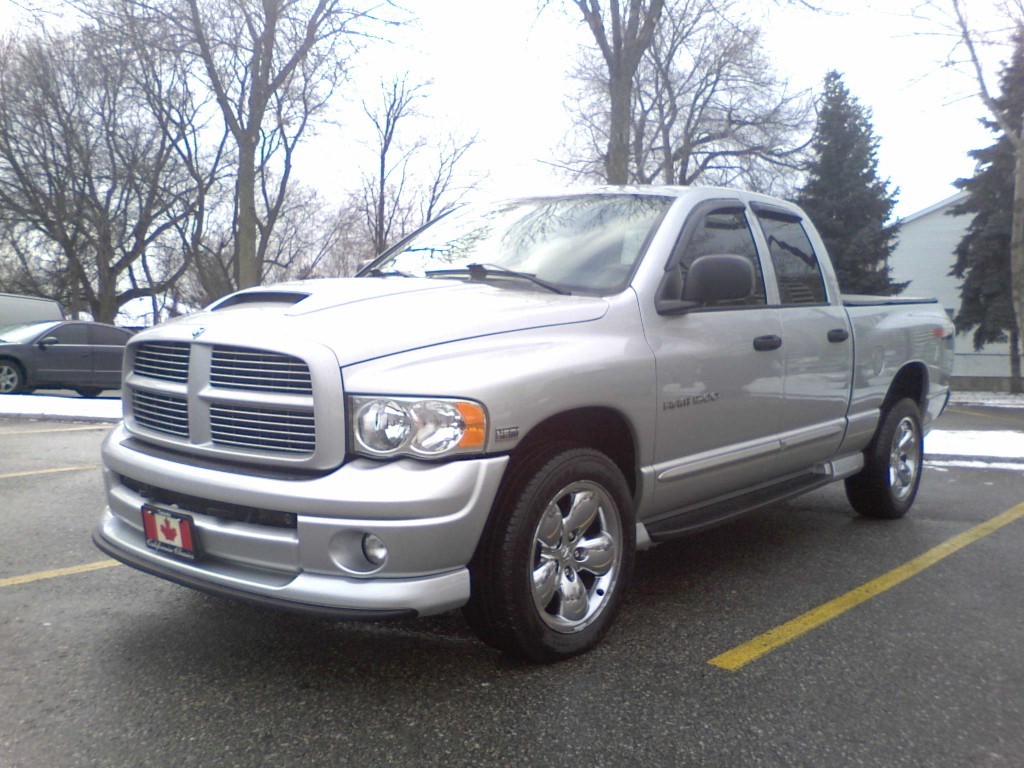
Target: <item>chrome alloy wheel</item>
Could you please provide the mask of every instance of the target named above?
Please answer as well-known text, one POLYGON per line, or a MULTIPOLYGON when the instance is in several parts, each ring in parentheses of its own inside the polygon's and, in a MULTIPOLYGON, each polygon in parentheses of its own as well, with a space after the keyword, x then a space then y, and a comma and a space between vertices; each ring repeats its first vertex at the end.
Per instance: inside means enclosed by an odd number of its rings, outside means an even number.
POLYGON ((549 503, 538 524, 534 536, 535 543, 531 577, 533 602, 542 621, 556 632, 570 634, 583 630, 601 614, 614 592, 621 568, 623 539, 621 519, 614 500, 602 486, 592 481, 576 481, 560 490, 549 503))
POLYGON ((903 501, 912 493, 921 465, 921 440, 916 423, 911 417, 904 417, 898 424, 894 433, 890 453, 889 482, 892 493, 897 501, 903 501))

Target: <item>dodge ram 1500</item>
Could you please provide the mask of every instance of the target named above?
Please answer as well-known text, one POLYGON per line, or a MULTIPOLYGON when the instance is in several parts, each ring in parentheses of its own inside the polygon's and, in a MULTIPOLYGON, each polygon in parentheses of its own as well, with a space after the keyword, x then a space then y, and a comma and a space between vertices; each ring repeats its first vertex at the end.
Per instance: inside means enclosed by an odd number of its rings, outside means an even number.
POLYGON ((460 607, 485 641, 511 654, 545 662, 588 650, 606 633, 627 588, 636 551, 831 482, 844 480, 849 500, 860 515, 896 519, 911 507, 922 475, 923 437, 948 400, 953 327, 939 303, 929 300, 842 296, 820 236, 798 206, 728 188, 604 188, 457 210, 399 243, 352 278, 315 280, 243 290, 201 311, 138 334, 128 343, 124 367, 124 420, 103 443, 107 505, 93 539, 101 550, 131 566, 189 587, 279 607, 352 618, 434 614, 460 607))

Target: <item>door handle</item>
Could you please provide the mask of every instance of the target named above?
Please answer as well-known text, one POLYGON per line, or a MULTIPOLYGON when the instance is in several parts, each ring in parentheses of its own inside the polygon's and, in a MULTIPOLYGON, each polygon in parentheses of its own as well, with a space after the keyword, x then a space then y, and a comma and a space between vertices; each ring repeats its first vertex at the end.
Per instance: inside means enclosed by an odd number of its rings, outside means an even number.
POLYGON ((834 329, 829 331, 827 335, 828 341, 832 343, 840 343, 846 341, 849 337, 849 332, 845 329, 841 328, 839 329, 834 329))
POLYGON ((779 349, 782 345, 782 338, 776 335, 767 335, 763 336, 757 337, 753 340, 754 349, 758 351, 769 351, 779 349))

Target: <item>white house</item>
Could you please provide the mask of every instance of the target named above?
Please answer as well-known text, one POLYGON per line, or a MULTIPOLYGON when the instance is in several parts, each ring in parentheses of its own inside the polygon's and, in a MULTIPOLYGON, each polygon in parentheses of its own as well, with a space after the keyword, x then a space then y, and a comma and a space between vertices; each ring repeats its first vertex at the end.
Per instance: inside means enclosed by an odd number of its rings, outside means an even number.
MULTIPOLYGON (((966 197, 967 192, 960 192, 948 198, 903 219, 899 230, 898 241, 889 261, 892 279, 899 282, 911 281, 903 295, 937 297, 952 319, 960 307, 960 280, 948 274, 955 261, 954 250, 970 225, 971 215, 950 216, 948 210, 966 197)), ((957 335, 955 342, 954 388, 999 391, 1007 391, 1010 375, 1008 343, 987 345, 980 351, 974 351, 973 332, 957 335)))

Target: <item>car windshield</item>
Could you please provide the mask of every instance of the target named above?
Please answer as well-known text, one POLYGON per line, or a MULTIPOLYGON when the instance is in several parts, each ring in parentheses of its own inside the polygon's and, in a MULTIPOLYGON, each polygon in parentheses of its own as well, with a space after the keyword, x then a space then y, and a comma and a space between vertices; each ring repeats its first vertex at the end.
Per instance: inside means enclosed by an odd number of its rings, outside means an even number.
POLYGON ((418 276, 492 280, 508 287, 556 290, 562 292, 606 295, 624 289, 651 231, 674 200, 670 197, 623 194, 588 195, 519 200, 488 208, 464 207, 438 220, 382 256, 362 272, 362 276, 418 276))
POLYGON ((0 329, 0 342, 17 343, 24 343, 30 341, 40 334, 57 325, 57 322, 35 322, 37 323, 19 324, 0 329))

